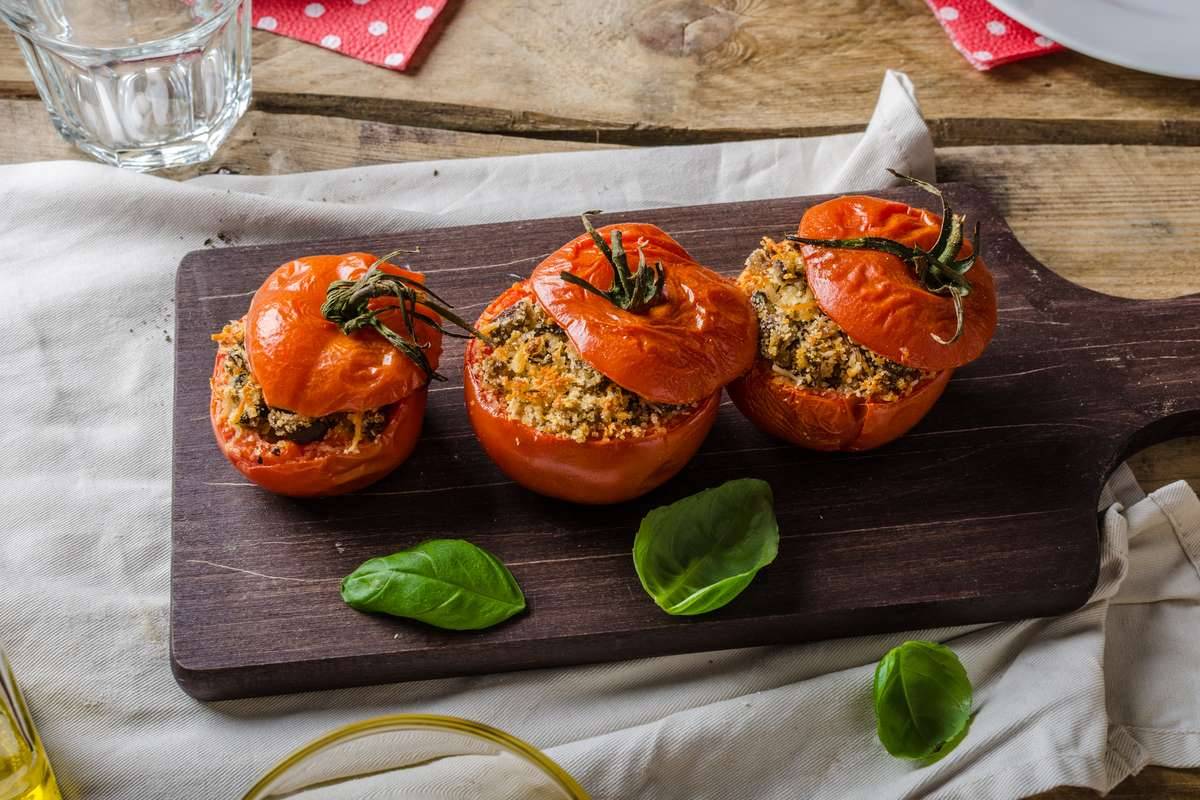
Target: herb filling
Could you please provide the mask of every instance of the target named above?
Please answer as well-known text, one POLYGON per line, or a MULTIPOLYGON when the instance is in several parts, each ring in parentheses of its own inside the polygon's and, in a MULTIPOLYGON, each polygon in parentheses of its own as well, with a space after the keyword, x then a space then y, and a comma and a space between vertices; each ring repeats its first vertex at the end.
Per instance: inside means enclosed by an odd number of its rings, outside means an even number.
POLYGON ((340 412, 320 417, 307 417, 288 410, 267 406, 261 388, 250 371, 244 344, 244 327, 242 321, 232 321, 211 338, 219 344, 219 352, 224 354, 223 371, 213 378, 213 389, 220 399, 221 413, 230 425, 256 434, 269 443, 284 441, 302 444, 323 440, 332 445, 342 445, 347 452, 356 452, 360 443, 373 441, 387 425, 386 408, 363 412, 340 412))
POLYGON ((478 384, 489 388, 497 402, 511 418, 540 431, 582 442, 592 439, 642 438, 664 429, 674 419, 693 410, 696 406, 655 404, 617 385, 583 360, 565 333, 539 305, 527 298, 512 305, 480 329, 495 345, 483 347, 483 356, 472 365, 478 384))
POLYGON ((806 279, 802 254, 796 245, 763 237, 760 247, 750 255, 737 283, 749 295, 758 318, 760 333, 759 353, 772 363, 775 373, 801 386, 821 390, 831 390, 872 400, 891 401, 898 399, 934 373, 908 367, 888 359, 856 343, 829 317, 821 310, 806 279))

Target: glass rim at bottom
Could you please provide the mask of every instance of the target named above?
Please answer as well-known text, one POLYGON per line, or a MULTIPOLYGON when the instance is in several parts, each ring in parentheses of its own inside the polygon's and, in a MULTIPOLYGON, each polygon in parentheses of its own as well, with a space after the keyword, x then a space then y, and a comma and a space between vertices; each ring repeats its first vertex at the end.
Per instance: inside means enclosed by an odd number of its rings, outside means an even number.
POLYGON ((271 784, 295 766, 326 747, 353 736, 395 726, 454 732, 472 735, 509 749, 526 758, 544 770, 572 800, 590 800, 590 796, 572 776, 540 750, 520 739, 497 728, 471 720, 455 716, 427 714, 394 714, 374 717, 337 727, 293 752, 269 771, 244 795, 243 800, 258 800, 271 784))
POLYGON ((250 105, 252 92, 252 77, 248 74, 237 89, 235 98, 230 101, 217 119, 189 137, 137 147, 111 148, 97 142, 84 131, 82 136, 77 128, 66 123, 54 110, 47 107, 51 121, 61 138, 98 162, 111 166, 143 172, 192 167, 209 162, 228 140, 233 130, 250 105))

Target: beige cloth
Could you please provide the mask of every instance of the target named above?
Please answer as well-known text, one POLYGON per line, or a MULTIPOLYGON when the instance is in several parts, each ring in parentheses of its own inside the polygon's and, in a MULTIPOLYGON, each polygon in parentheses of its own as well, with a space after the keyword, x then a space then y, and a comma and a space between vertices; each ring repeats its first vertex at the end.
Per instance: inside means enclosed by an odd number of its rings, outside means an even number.
POLYGON ((1106 503, 1104 566, 1096 597, 1086 609, 1059 618, 922 634, 951 640, 975 682, 978 717, 964 745, 935 767, 918 769, 888 757, 875 740, 868 690, 873 662, 903 634, 815 644, 687 655, 597 666, 456 679, 203 705, 176 688, 168 666, 168 620, 172 291, 174 270, 182 255, 221 233, 240 244, 374 234, 425 226, 563 214, 594 206, 614 210, 860 189, 880 184, 885 165, 933 178, 933 148, 904 76, 889 73, 866 135, 400 165, 273 178, 213 176, 182 184, 79 162, 0 167, 1 332, 0 463, 0 635, 26 691, 68 799, 234 798, 285 754, 334 726, 377 714, 408 711, 455 714, 492 723, 545 748, 599 798, 1010 797, 1073 782, 1105 789, 1146 763, 1200 765, 1200 577, 1200 501, 1181 483, 1143 500, 1127 472, 1119 472, 1106 503))

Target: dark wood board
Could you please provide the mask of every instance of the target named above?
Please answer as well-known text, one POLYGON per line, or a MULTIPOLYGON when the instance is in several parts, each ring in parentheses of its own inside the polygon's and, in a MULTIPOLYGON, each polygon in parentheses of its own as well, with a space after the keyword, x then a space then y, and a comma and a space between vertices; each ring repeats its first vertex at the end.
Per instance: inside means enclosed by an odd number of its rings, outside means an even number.
MULTIPOLYGON (((441 370, 451 379, 432 388, 423 437, 412 459, 381 483, 348 497, 299 501, 272 496, 245 482, 218 452, 208 423, 209 376, 215 350, 208 335, 244 313, 253 290, 276 265, 305 254, 421 247, 410 263, 468 317, 581 229, 577 217, 443 229, 380 237, 200 251, 185 257, 177 277, 172 537, 172 667, 185 692, 206 700, 837 637, 864 633, 1059 614, 1083 604, 1095 584, 1098 567, 1098 495, 1105 478, 1122 458, 1156 441, 1200 430, 1200 295, 1164 301, 1134 301, 1097 294, 1061 279, 1023 250, 982 192, 966 184, 947 184, 955 208, 983 221, 985 257, 997 279, 1001 324, 985 356, 956 373, 939 405, 909 436, 876 451, 854 454, 817 454, 786 445, 757 431, 726 401, 703 449, 679 476, 643 499, 613 507, 587 508, 539 497, 509 482, 488 460, 472 435, 461 396, 461 342, 449 339, 441 370), (774 487, 782 538, 779 557, 734 603, 708 616, 675 619, 661 612, 641 590, 629 555, 638 520, 651 508, 735 477, 763 477, 774 487), (510 566, 529 600, 529 612, 487 632, 455 633, 351 610, 339 600, 338 580, 364 560, 435 537, 464 537, 492 551, 510 566)), ((733 276, 762 236, 790 232, 814 197, 604 215, 597 223, 636 219, 656 223, 671 233, 700 261, 733 276)), ((926 206, 931 198, 909 189, 878 193, 926 206)))

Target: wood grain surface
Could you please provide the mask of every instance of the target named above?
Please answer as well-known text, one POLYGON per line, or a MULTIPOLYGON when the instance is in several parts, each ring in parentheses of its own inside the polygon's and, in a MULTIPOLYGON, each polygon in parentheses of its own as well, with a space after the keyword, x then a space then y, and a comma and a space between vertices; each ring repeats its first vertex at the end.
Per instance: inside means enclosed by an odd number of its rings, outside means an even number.
MULTIPOLYGON (((423 158, 537 152, 617 141, 646 144, 861 128, 869 117, 882 68, 902 68, 912 77, 938 143, 941 178, 974 180, 988 189, 1024 244, 1041 260, 1084 285, 1124 296, 1163 297, 1200 291, 1194 253, 1200 252, 1199 149, 1200 85, 1136 73, 1068 52, 977 74, 954 52, 921 0, 816 0, 809 2, 706 0, 700 3, 623 0, 598 13, 589 0, 569 0, 533 5, 510 0, 458 4, 441 37, 417 54, 422 62, 404 74, 384 72, 324 50, 260 32, 254 34, 256 105, 211 164, 172 172, 177 178, 215 170, 269 174, 423 158), (603 71, 563 72, 558 65, 572 53, 586 53, 589 63, 606 65, 609 39, 622 53, 621 76, 636 73, 641 86, 632 101, 597 78, 603 71), (659 19, 655 37, 633 43, 622 22, 659 19), (1153 234, 1155 270, 1141 269, 1146 234, 1153 234), (713 47, 732 14, 740 34, 713 47)), ((0 164, 81 156, 55 136, 10 37, 0 36, 0 164)), ((1157 444, 1130 459, 1146 491, 1181 478, 1200 491, 1200 438, 1157 444)), ((1109 796, 1123 798, 1200 798, 1200 771, 1151 767, 1124 782, 1109 796)), ((1064 800, 1099 796, 1088 790, 1065 788, 1041 795, 1042 800, 1064 800)))
MULTIPOLYGON (((556 1, 489 0, 451 4, 440 37, 419 53, 417 65, 400 75, 260 30, 253 35, 255 106, 263 111, 326 115, 463 131, 528 134, 580 140, 647 144, 822 133, 862 128, 869 117, 885 67, 907 71, 919 88, 922 107, 940 144, 1105 143, 1200 144, 1200 83, 1144 75, 1068 52, 1006 66, 988 75, 971 69, 955 51, 922 0, 670 0, 556 1)), ((0 51, 0 97, 33 97, 37 95, 15 47, 7 43, 0 51)))
MULTIPOLYGON (((247 483, 226 464, 212 441, 207 415, 213 347, 207 335, 243 312, 253 289, 277 264, 306 253, 421 247, 412 263, 466 312, 474 311, 577 231, 577 219, 561 219, 427 231, 377 239, 202 251, 186 258, 178 277, 173 507, 172 650, 176 674, 186 692, 207 699, 663 654, 1059 613, 1082 604, 1093 586, 1098 565, 1096 505, 1102 481, 1117 462, 1141 445, 1190 431, 1200 420, 1200 297, 1137 302, 1088 292, 1058 277, 1025 253, 979 191, 956 183, 948 188, 957 209, 984 221, 986 259, 997 277, 1001 311, 999 332, 984 357, 958 372, 935 411, 907 437, 875 452, 837 455, 806 452, 765 437, 727 404, 707 444, 680 476, 641 501, 588 510, 537 496, 514 485, 488 461, 471 434, 461 402, 460 347, 447 348, 444 363, 453 380, 432 389, 425 435, 412 460, 383 482, 350 497, 301 502, 274 497, 247 483), (717 613, 697 619, 668 618, 640 591, 629 554, 632 534, 647 509, 733 477, 764 477, 774 486, 783 537, 780 557, 742 597, 717 613), (338 598, 337 580, 363 560, 442 535, 469 538, 508 562, 529 597, 531 613, 496 629, 466 636, 351 611, 338 598)), ((670 230, 701 261, 733 274, 762 234, 790 231, 811 200, 798 199, 650 211, 635 215, 670 230)), ((900 190, 884 193, 920 203, 928 198, 900 190)))

